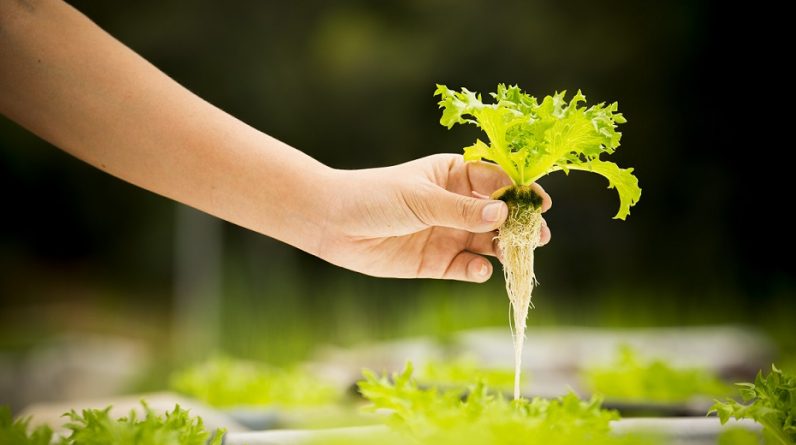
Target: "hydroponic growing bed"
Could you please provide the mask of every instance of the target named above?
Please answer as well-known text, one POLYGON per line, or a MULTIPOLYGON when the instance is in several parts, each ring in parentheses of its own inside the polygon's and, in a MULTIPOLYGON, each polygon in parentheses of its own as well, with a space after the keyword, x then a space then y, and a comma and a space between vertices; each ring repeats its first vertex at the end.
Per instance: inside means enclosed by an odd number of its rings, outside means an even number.
POLYGON ((669 343, 660 339, 667 331, 602 331, 562 330, 534 336, 541 350, 554 351, 555 345, 587 350, 589 341, 604 345, 607 358, 562 364, 551 355, 548 362, 560 373, 559 379, 572 379, 568 390, 556 381, 550 388, 542 366, 526 360, 527 391, 521 400, 512 401, 513 371, 511 362, 499 365, 460 355, 462 345, 488 344, 492 337, 489 331, 466 332, 443 344, 423 339, 347 348, 344 360, 340 351, 327 350, 303 367, 283 369, 221 357, 174 373, 171 393, 135 396, 123 399, 31 406, 22 417, 32 416, 31 426, 46 423, 56 427, 55 435, 47 436, 45 430, 34 433, 24 422, 4 420, 0 444, 46 444, 64 436, 64 445, 90 443, 150 444, 145 441, 126 441, 131 437, 151 437, 164 444, 163 437, 193 437, 173 443, 280 444, 328 443, 507 444, 541 443, 560 444, 587 443, 726 444, 793 443, 793 423, 796 380, 775 368, 758 376, 753 384, 741 386, 740 394, 724 378, 738 372, 735 354, 747 354, 746 364, 753 363, 768 346, 762 335, 736 327, 677 329, 675 339, 683 344, 677 354, 665 356, 669 343), (733 357, 689 367, 677 362, 691 353, 726 341, 736 341, 733 357), (401 354, 416 361, 399 372, 364 372, 353 389, 343 365, 389 370, 384 361, 401 354), (112 438, 112 442, 85 442, 87 437, 112 438), (725 399, 736 397, 714 407, 712 416, 706 417, 716 399, 725 399), (70 425, 65 430, 63 413, 72 410, 70 425), (643 338, 658 339, 656 347, 643 338))

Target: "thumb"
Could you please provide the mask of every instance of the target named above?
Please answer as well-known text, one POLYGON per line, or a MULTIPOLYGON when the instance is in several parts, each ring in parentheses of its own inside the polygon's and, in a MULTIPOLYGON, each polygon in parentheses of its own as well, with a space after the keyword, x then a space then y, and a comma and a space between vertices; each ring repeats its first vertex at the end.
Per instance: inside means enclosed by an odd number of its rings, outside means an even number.
POLYGON ((421 206, 425 211, 425 216, 416 212, 423 222, 431 226, 442 226, 479 233, 492 231, 500 227, 505 220, 508 213, 508 209, 505 203, 499 200, 481 199, 465 196, 442 189, 439 189, 427 196, 428 202, 421 206))

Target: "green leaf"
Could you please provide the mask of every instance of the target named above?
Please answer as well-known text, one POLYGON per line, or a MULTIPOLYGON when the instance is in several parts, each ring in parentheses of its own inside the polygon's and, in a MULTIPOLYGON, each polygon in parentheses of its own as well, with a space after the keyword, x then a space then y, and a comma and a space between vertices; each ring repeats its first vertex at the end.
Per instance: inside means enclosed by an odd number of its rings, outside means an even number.
POLYGON ((514 370, 509 368, 497 368, 487 367, 468 357, 461 357, 437 361, 428 361, 415 378, 422 384, 433 384, 451 388, 455 387, 465 389, 472 386, 474 382, 482 383, 493 389, 509 392, 513 389, 514 379, 514 370))
POLYGON ((717 414, 722 424, 726 424, 728 420, 732 417, 735 411, 735 407, 728 403, 723 403, 717 400, 714 405, 712 405, 708 412, 708 415, 713 414, 717 414))
POLYGON ((755 390, 755 385, 750 383, 736 383, 737 389, 740 394, 745 402, 749 402, 758 396, 755 390))
MULTIPOLYGON (((608 179, 609 183, 608 188, 616 189, 620 199, 620 206, 618 211, 614 218, 623 220, 630 214, 630 207, 636 204, 640 198, 641 194, 641 190, 638 185, 638 179, 632 174, 633 168, 622 169, 612 162, 594 160, 577 164, 567 164, 559 168, 564 171, 575 170, 588 171, 599 174, 608 179)), ((558 166, 553 169, 559 169, 558 166)))
POLYGON ((440 123, 449 128, 457 124, 475 124, 487 134, 489 143, 478 140, 464 150, 465 161, 488 160, 501 166, 516 185, 527 185, 550 173, 557 171, 582 170, 601 174, 609 179, 609 187, 618 190, 621 206, 615 218, 623 219, 629 214, 629 210, 640 198, 641 191, 632 169, 621 169, 614 164, 600 160, 600 156, 612 154, 620 144, 621 133, 616 130, 617 125, 626 122, 616 103, 585 106, 586 98, 579 90, 568 102, 565 92, 558 92, 539 101, 534 97, 522 92, 519 87, 500 84, 492 95, 495 103, 484 103, 480 95, 464 88, 459 92, 438 84, 434 94, 440 97, 439 106, 443 111, 440 123))
MULTIPOLYGON (((387 416, 384 421, 405 439, 393 442, 421 445, 467 445, 500 444, 516 445, 532 443, 551 445, 600 444, 650 444, 650 438, 626 437, 610 434, 610 422, 619 419, 617 412, 601 408, 601 399, 581 400, 573 392, 555 399, 507 400, 500 393, 492 392, 484 382, 469 384, 467 389, 441 390, 433 386, 419 387, 412 375, 410 363, 403 372, 394 374, 390 377, 369 372, 365 374, 365 379, 358 383, 361 392, 370 403, 370 410, 387 416)), ((371 443, 385 443, 375 440, 371 443)))
POLYGON ((221 445, 225 430, 218 430, 212 435, 205 429, 201 418, 192 416, 178 405, 170 412, 159 415, 142 402, 144 415, 141 419, 133 409, 127 417, 115 419, 110 416, 110 407, 101 410, 97 409, 85 409, 79 414, 74 410, 64 415, 71 420, 65 425, 71 433, 60 441, 62 445, 221 445))
POLYGON ((718 445, 760 445, 760 440, 755 432, 742 428, 730 428, 720 433, 718 440, 718 445))
POLYGON ((490 147, 478 138, 473 146, 464 147, 464 157, 465 161, 479 161, 484 158, 488 159, 491 158, 490 147))
POLYGON ((53 434, 51 429, 46 426, 40 426, 30 431, 29 424, 31 418, 27 418, 14 420, 12 416, 10 408, 6 406, 0 406, 0 444, 7 445, 49 445, 53 434))
POLYGON ((176 391, 190 396, 216 407, 243 406, 265 406, 300 407, 326 405, 338 401, 343 393, 336 386, 300 369, 281 369, 258 363, 222 357, 218 357, 174 373, 171 379, 171 387, 176 391))
POLYGON ((794 445, 796 441, 796 382, 796 376, 783 372, 772 364, 772 371, 765 376, 761 371, 757 375, 754 383, 747 383, 737 384, 738 390, 744 401, 743 404, 731 399, 722 402, 718 402, 712 407, 711 412, 717 412, 723 422, 732 417, 739 419, 745 418, 752 419, 762 425, 768 442, 785 445, 794 445))
POLYGON ((687 402, 697 397, 718 397, 730 394, 732 388, 723 382, 714 374, 705 369, 695 368, 676 368, 661 359, 643 360, 636 351, 626 346, 619 348, 616 360, 607 366, 590 368, 584 374, 584 379, 591 390, 613 400, 644 402, 687 402))

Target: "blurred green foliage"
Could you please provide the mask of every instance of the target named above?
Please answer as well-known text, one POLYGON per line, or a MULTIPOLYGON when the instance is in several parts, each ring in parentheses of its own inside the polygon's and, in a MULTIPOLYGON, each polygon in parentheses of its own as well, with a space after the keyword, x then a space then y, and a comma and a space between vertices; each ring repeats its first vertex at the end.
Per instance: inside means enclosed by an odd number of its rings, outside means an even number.
POLYGON ((0 404, 0 443, 4 445, 50 445, 53 433, 49 427, 45 426, 40 426, 33 429, 29 428, 30 418, 14 420, 10 408, 0 404))
MULTIPOLYGON (((429 384, 443 388, 466 388, 476 383, 481 382, 494 390, 506 393, 512 391, 514 382, 514 374, 513 369, 487 368, 475 360, 462 357, 445 361, 429 361, 418 370, 416 378, 421 384, 429 384)), ((528 380, 528 372, 523 377, 528 380)))
POLYGON ((341 401, 343 391, 320 377, 298 369, 281 369, 268 366, 264 364, 218 357, 177 372, 171 378, 171 388, 180 393, 190 396, 215 407, 225 408, 252 407, 290 408, 333 404, 341 401))
POLYGON ((718 438, 718 445, 761 445, 761 440, 758 434, 743 428, 730 428, 720 434, 718 438))
POLYGON ((729 395, 732 388, 706 369, 690 368, 684 369, 676 368, 662 359, 645 360, 641 358, 638 352, 629 347, 625 346, 619 349, 617 359, 610 365, 588 369, 583 374, 588 386, 593 393, 601 395, 611 400, 643 402, 686 402, 698 398, 710 398, 729 395))

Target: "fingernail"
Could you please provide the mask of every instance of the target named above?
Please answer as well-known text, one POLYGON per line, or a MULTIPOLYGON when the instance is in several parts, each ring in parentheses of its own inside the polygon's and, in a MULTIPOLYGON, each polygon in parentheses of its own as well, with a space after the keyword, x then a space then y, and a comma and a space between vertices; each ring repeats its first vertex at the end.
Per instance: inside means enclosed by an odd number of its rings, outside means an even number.
POLYGON ((489 270, 488 266, 484 263, 482 263, 478 271, 479 276, 484 277, 486 277, 488 274, 489 270))
POLYGON ((500 202, 491 203, 484 207, 482 211, 482 217, 484 221, 492 223, 496 222, 500 220, 504 212, 505 204, 499 201, 500 202))
POLYGON ((469 270, 470 268, 470 273, 474 274, 478 278, 483 278, 488 277, 489 273, 489 267, 484 260, 474 260, 470 265, 469 270))

